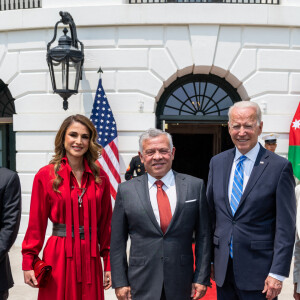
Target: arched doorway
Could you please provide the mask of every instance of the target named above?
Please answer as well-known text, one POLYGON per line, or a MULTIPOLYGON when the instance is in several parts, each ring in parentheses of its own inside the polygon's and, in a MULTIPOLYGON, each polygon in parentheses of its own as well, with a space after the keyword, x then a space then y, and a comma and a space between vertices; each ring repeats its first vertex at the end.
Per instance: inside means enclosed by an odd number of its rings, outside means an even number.
POLYGON ((15 134, 13 130, 13 114, 15 114, 15 110, 14 99, 11 94, 6 84, 0 79, 0 167, 6 167, 12 170, 16 170, 16 159, 15 134))
POLYGON ((172 134, 176 151, 173 167, 175 171, 186 173, 204 179, 206 183, 209 169, 209 162, 212 156, 233 147, 227 128, 228 117, 227 115, 229 107, 241 99, 236 90, 224 79, 212 74, 189 74, 178 79, 174 82, 164 91, 158 103, 156 112, 157 122, 157 127, 162 129, 172 134))

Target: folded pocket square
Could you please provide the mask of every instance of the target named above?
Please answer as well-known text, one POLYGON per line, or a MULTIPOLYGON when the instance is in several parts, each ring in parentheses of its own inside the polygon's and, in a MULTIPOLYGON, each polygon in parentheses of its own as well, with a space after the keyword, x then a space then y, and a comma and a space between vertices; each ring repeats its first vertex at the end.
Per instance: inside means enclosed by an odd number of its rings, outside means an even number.
POLYGON ((198 201, 196 200, 198 199, 191 199, 193 200, 188 200, 184 202, 187 203, 198 201))

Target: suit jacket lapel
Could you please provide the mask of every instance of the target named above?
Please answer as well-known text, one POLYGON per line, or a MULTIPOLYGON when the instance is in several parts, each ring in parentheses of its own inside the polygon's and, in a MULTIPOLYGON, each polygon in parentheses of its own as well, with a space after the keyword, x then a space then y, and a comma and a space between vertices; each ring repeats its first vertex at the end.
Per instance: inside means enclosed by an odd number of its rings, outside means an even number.
POLYGON ((228 196, 228 192, 229 182, 232 166, 235 154, 235 148, 227 153, 229 154, 224 157, 223 165, 223 169, 225 173, 224 180, 223 185, 224 183, 223 190, 224 188, 225 200, 225 204, 228 211, 231 216, 232 216, 232 211, 230 206, 230 202, 228 196))
POLYGON ((148 179, 147 174, 144 174, 144 175, 137 177, 137 182, 135 185, 136 190, 139 197, 145 210, 154 226, 159 230, 161 234, 163 234, 161 229, 155 217, 151 203, 150 198, 148 184, 148 179))
POLYGON ((243 193, 241 200, 237 209, 238 210, 241 206, 256 183, 257 181, 260 177, 267 166, 268 164, 267 157, 270 155, 265 151, 267 150, 260 145, 260 149, 255 162, 249 179, 246 187, 243 193))
POLYGON ((184 206, 184 204, 186 200, 187 194, 187 185, 184 174, 180 174, 176 172, 173 171, 175 178, 175 183, 177 200, 176 205, 175 211, 167 230, 165 234, 169 231, 173 224, 180 215, 184 206))

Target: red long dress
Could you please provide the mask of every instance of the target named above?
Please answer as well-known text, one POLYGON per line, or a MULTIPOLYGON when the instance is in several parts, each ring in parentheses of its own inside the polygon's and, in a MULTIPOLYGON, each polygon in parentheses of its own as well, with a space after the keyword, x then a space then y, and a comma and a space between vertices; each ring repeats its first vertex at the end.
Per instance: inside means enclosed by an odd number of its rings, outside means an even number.
POLYGON ((103 257, 105 271, 110 271, 109 249, 110 245, 110 228, 112 212, 109 179, 101 168, 100 173, 101 183, 95 183, 94 176, 85 159, 84 161, 85 169, 82 177, 81 188, 86 188, 81 208, 78 202, 78 196, 82 193, 65 156, 62 161, 61 167, 58 173, 63 179, 59 187, 60 193, 53 191, 52 184, 55 177, 54 170, 54 165, 48 165, 39 170, 34 179, 31 201, 29 224, 22 246, 23 262, 22 266, 23 270, 32 270, 32 263, 43 247, 48 218, 54 223, 66 224, 67 237, 50 236, 43 251, 43 260, 53 268, 51 277, 46 287, 39 289, 38 299, 43 300, 104 300, 102 264, 99 256, 103 257), (85 237, 91 238, 80 239, 79 226, 84 226, 85 237), (72 238, 72 226, 75 226, 74 238, 72 238))

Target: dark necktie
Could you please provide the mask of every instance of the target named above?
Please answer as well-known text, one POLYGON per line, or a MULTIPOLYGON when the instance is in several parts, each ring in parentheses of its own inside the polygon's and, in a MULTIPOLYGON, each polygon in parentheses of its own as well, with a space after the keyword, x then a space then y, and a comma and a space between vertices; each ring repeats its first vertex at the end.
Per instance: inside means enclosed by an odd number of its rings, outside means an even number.
POLYGON ((167 229, 172 218, 172 216, 170 204, 167 194, 165 192, 162 187, 163 186, 163 182, 160 180, 159 180, 155 182, 155 183, 157 187, 157 201, 159 210, 160 218, 160 225, 163 232, 164 233, 165 233, 167 229))

